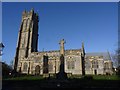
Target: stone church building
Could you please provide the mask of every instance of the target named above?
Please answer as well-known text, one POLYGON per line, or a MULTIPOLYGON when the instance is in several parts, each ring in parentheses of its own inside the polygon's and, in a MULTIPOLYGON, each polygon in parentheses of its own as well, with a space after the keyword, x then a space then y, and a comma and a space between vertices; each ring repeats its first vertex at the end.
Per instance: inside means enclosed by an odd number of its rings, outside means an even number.
POLYGON ((91 74, 95 75, 94 74, 98 75, 99 74, 111 74, 113 73, 112 68, 112 62, 110 58, 110 56, 108 52, 100 53, 86 53, 84 47, 84 46, 83 42, 80 49, 75 49, 65 50, 64 43, 65 45, 65 41, 64 39, 60 40, 59 45, 60 43, 60 50, 47 51, 43 51, 39 52, 37 49, 38 41, 38 23, 39 21, 38 14, 34 12, 33 8, 30 12, 24 11, 22 14, 22 19, 19 32, 18 35, 18 40, 17 45, 15 58, 14 63, 14 70, 17 70, 15 71, 20 72, 26 74, 31 74, 35 75, 35 74, 39 75, 50 74, 56 74, 59 72, 60 68, 60 58, 61 52, 64 56, 64 69, 67 74, 76 75, 91 74))

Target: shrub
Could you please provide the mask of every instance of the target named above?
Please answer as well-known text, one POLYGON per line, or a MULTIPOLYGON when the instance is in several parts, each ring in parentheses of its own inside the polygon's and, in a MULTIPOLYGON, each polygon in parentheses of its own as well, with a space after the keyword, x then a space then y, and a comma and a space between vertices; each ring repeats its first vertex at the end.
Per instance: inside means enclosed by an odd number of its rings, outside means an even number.
POLYGON ((90 75, 88 76, 84 76, 84 79, 87 80, 92 80, 93 78, 94 77, 90 75))

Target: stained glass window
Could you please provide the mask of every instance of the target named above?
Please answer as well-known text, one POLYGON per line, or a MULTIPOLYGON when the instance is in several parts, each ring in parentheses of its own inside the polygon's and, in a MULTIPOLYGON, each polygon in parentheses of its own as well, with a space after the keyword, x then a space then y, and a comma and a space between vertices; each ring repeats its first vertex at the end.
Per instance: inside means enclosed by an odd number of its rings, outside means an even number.
POLYGON ((23 71, 25 71, 26 73, 28 65, 26 62, 25 62, 23 66, 23 71))
POLYGON ((75 62, 70 60, 71 61, 67 61, 67 68, 70 69, 74 69, 75 67, 75 62))
POLYGON ((48 68, 49 66, 49 72, 52 72, 53 70, 53 64, 51 63, 50 62, 48 68))

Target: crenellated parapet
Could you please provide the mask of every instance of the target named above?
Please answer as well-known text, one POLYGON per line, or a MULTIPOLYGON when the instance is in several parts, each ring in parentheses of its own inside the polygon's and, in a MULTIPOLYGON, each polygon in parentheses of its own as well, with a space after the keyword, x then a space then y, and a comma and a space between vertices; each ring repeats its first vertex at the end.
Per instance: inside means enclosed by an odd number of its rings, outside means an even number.
POLYGON ((22 23, 23 21, 23 20, 27 20, 28 19, 33 20, 34 19, 38 21, 36 22, 39 22, 39 18, 37 13, 34 12, 34 9, 32 9, 29 11, 24 10, 22 14, 22 23))

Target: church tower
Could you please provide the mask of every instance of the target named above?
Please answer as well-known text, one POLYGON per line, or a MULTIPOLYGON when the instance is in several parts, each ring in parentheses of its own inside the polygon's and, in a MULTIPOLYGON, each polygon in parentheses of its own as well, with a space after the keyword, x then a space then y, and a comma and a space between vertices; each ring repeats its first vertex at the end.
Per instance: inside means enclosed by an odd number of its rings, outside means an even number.
POLYGON ((14 69, 16 72, 18 64, 22 57, 23 58, 27 58, 30 54, 32 52, 37 52, 38 38, 38 22, 39 22, 38 18, 38 14, 36 12, 35 14, 33 8, 30 12, 24 11, 23 10, 22 17, 22 21, 20 26, 20 30, 19 32, 17 45, 15 58, 14 65, 14 69))

